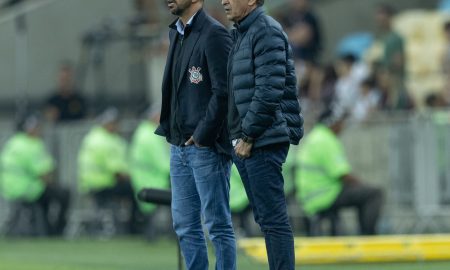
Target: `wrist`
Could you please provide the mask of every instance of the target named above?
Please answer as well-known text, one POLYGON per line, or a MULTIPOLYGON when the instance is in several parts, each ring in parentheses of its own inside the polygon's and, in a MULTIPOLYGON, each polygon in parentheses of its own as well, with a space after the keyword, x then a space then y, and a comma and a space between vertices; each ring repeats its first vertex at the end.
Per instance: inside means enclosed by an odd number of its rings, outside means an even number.
POLYGON ((254 138, 248 136, 244 134, 242 134, 241 140, 246 143, 249 144, 253 144, 254 142, 254 138))

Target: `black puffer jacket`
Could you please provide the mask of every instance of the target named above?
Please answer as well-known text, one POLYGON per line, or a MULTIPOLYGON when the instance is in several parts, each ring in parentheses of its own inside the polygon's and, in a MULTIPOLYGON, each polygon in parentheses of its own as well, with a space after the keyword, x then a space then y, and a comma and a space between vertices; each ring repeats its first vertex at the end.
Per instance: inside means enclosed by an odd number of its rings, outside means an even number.
POLYGON ((233 91, 231 97, 234 97, 234 104, 229 104, 229 110, 235 109, 231 106, 236 106, 241 122, 241 132, 255 139, 254 147, 256 148, 273 144, 284 143, 298 144, 303 135, 303 121, 297 96, 296 86, 297 82, 292 52, 287 37, 279 23, 269 16, 265 15, 264 10, 260 7, 253 11, 233 30, 234 46, 230 54, 228 66, 229 79, 228 81, 229 91, 233 91))

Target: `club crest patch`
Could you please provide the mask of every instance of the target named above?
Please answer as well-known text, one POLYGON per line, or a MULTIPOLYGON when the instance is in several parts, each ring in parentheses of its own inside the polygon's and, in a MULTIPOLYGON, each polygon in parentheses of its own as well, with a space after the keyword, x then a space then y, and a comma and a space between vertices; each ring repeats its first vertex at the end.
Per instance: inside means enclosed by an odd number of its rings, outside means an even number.
POLYGON ((201 69, 200 67, 196 68, 194 65, 193 67, 189 69, 190 77, 190 82, 196 84, 198 84, 203 81, 203 77, 200 71, 201 71, 201 69))

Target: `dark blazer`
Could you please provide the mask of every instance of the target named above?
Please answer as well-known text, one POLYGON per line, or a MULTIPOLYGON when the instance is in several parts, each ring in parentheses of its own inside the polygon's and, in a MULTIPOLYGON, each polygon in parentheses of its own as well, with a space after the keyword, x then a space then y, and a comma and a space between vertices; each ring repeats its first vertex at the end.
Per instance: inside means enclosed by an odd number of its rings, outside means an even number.
POLYGON ((235 104, 241 120, 241 127, 244 134, 255 139, 254 148, 275 144, 285 143, 298 144, 303 135, 303 120, 299 103, 297 97, 297 82, 292 51, 287 37, 279 23, 269 16, 265 15, 263 8, 259 7, 247 16, 236 28, 232 33, 235 39, 234 46, 230 54, 228 70, 229 74, 229 91, 233 91, 235 104))
POLYGON ((188 35, 183 44, 184 50, 181 60, 180 79, 176 82, 171 81, 171 73, 173 61, 174 47, 177 40, 176 20, 170 27, 170 46, 165 69, 162 87, 162 103, 160 125, 155 133, 170 139, 170 133, 171 109, 172 83, 176 83, 177 115, 182 119, 179 124, 182 131, 194 136, 194 140, 198 143, 205 146, 214 147, 220 152, 229 154, 231 149, 226 126, 227 102, 227 58, 232 45, 232 39, 225 27, 204 12, 200 10, 195 17, 188 35))

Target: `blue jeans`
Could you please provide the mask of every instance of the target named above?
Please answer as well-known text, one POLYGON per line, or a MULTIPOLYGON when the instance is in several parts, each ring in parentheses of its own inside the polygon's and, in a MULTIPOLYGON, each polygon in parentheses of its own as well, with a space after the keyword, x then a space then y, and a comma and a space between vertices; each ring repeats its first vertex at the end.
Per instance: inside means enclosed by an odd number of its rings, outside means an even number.
POLYGON ((255 220, 260 226, 265 238, 266 247, 269 263, 270 270, 291 270, 295 269, 294 243, 292 230, 288 220, 286 201, 284 191, 284 180, 282 174, 282 165, 285 161, 289 148, 289 145, 266 148, 254 149, 250 157, 246 159, 240 159, 233 152, 233 160, 239 172, 245 188, 248 198, 253 210, 255 220))
POLYGON ((204 147, 188 146, 184 147, 172 146, 170 168, 172 191, 172 213, 174 229, 179 239, 181 250, 185 259, 187 269, 203 270, 208 269, 208 257, 206 243, 201 221, 203 220, 215 249, 216 261, 216 270, 236 270, 236 244, 231 219, 231 214, 229 204, 229 197, 231 161, 223 155, 217 153, 210 148, 204 147))

